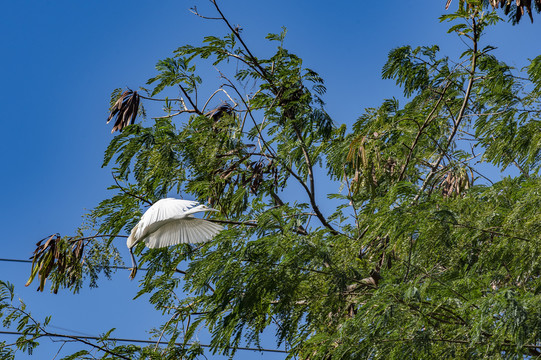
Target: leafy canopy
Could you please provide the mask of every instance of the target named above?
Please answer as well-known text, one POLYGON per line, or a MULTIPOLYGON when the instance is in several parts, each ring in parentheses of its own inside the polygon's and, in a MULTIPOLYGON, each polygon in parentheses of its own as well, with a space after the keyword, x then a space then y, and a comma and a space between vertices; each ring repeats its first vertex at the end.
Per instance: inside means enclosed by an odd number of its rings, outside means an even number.
MULTIPOLYGON (((109 271, 117 258, 122 236, 136 224, 145 206, 171 194, 196 199, 219 210, 211 219, 227 226, 210 244, 149 250, 140 244, 135 251, 148 271, 141 276, 138 297, 147 294, 155 309, 170 319, 153 331, 163 342, 158 346, 118 346, 104 336, 99 345, 109 358, 198 358, 204 352, 232 355, 243 345, 259 346, 263 330, 274 332, 277 344, 288 351, 288 358, 317 359, 415 359, 522 358, 541 355, 540 205, 540 140, 541 56, 531 60, 524 69, 515 69, 494 57, 494 47, 479 45, 484 32, 500 20, 496 14, 467 6, 441 18, 468 46, 456 59, 440 54, 439 46, 403 47, 391 50, 381 75, 403 88, 404 102, 390 97, 380 107, 366 109, 350 129, 331 120, 324 107, 325 86, 318 74, 304 66, 300 58, 284 48, 285 31, 266 37, 276 50, 270 58, 257 57, 245 43, 239 28, 233 28, 216 3, 217 17, 229 28, 228 35, 206 37, 201 46, 182 46, 169 58, 157 62, 157 75, 137 92, 114 91, 111 104, 121 106, 124 94, 131 95, 132 103, 162 103, 165 115, 123 126, 105 151, 104 166, 112 167, 115 180, 114 195, 94 209, 80 234, 70 238, 53 237, 55 248, 41 247, 32 275, 51 280, 53 289, 68 287, 77 292, 86 277, 95 285, 101 270, 109 271), (501 171, 511 167, 517 174, 496 182, 477 165, 485 161, 501 171), (194 334, 204 327, 211 335, 210 350, 196 344, 194 334), (221 83, 215 88, 200 69, 217 68, 221 83), (58 263, 74 258, 72 267, 58 263)), ((20 308, 12 304, 13 288, 0 282, 1 312, 8 324, 19 317, 19 329, 26 332, 17 343, 18 348, 31 350, 37 337, 47 334, 46 325, 31 325, 20 308)), ((89 358, 85 349, 71 358, 89 358)), ((133 121, 134 111, 132 104, 126 120, 133 121)), ((1 350, 12 355, 12 346, 1 350)))

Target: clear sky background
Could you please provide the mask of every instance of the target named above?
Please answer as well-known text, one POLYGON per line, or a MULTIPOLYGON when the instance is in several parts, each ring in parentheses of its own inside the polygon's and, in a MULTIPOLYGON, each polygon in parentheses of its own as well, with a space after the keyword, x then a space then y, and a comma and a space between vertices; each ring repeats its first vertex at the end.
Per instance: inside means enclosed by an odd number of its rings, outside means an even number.
MULTIPOLYGON (((111 124, 106 125, 110 92, 117 87, 139 88, 155 73, 154 66, 158 60, 170 56, 173 50, 184 44, 199 44, 205 35, 224 35, 227 28, 220 22, 202 20, 188 11, 195 4, 202 14, 214 15, 208 1, 200 0, 125 1, 21 0, 5 2, 0 13, 1 75, 0 100, 2 139, 0 143, 2 204, 1 213, 2 244, 0 258, 29 259, 37 241, 53 233, 69 235, 81 224, 83 215, 112 194, 105 189, 113 183, 109 168, 101 168, 104 150, 111 139, 111 124)), ((285 47, 304 59, 304 65, 316 71, 325 79, 328 92, 325 98, 327 110, 337 124, 352 124, 366 107, 377 107, 384 98, 402 95, 391 80, 381 81, 381 68, 389 51, 398 46, 409 44, 413 46, 439 44, 443 52, 455 57, 465 49, 456 36, 447 34, 448 24, 439 22, 438 17, 445 13, 443 0, 395 1, 271 1, 223 0, 221 6, 233 24, 240 24, 246 41, 256 54, 269 55, 275 48, 263 39, 268 32, 278 33, 284 25, 288 30, 285 47)), ((133 300, 139 283, 128 280, 128 271, 120 271, 110 280, 102 279, 97 289, 85 289, 76 295, 61 290, 57 295, 36 292, 36 283, 24 288, 31 267, 27 264, 0 262, 0 279, 15 283, 17 296, 25 301, 33 315, 40 320, 52 314, 51 331, 74 334, 96 335, 115 327, 114 337, 148 339, 147 329, 160 324, 162 319, 144 299, 133 300)), ((527 60, 540 54, 539 38, 541 18, 538 14, 533 25, 526 16, 518 27, 503 23, 491 30, 483 45, 491 44, 499 47, 495 54, 519 69, 527 60)), ((61 344, 42 339, 43 346, 39 347, 32 358, 53 359, 61 344)), ((285 355, 238 352, 237 359, 284 359, 285 355)), ((77 347, 67 346, 61 351, 64 355, 77 347)), ((209 342, 205 334, 201 334, 201 343, 209 342)), ((268 335, 267 348, 275 345, 268 335)), ((119 247, 124 248, 123 239, 119 239, 119 247)), ((218 78, 216 71, 207 76, 218 78)))

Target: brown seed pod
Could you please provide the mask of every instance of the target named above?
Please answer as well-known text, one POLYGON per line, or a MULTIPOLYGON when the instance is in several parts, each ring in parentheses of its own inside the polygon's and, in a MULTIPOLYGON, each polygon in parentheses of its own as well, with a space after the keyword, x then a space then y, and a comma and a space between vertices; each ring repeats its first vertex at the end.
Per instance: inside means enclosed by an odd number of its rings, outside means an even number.
POLYGON ((115 116, 116 118, 115 123, 111 133, 115 132, 117 130, 121 132, 123 128, 129 125, 134 123, 136 117, 139 109, 140 97, 136 91, 127 90, 120 96, 116 102, 112 107, 107 122, 108 124, 115 116))

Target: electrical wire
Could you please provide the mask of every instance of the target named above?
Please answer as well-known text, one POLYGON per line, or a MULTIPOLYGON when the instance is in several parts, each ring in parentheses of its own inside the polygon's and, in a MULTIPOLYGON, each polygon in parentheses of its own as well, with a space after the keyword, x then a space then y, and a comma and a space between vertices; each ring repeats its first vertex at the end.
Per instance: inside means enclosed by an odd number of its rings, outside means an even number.
MULTIPOLYGON (((265 352, 284 353, 289 353, 285 350, 275 349, 253 348, 247 347, 237 347, 236 350, 255 351, 265 352)), ((155 344, 155 341, 135 339, 115 338, 106 338, 110 341, 127 342, 136 343, 155 344)), ((4 258, 0 258, 0 262, 30 263, 33 262, 30 260, 14 259, 4 258)), ((101 339, 100 337, 84 335, 85 336, 73 335, 69 335, 77 338, 87 340, 97 340, 101 339)), ((4 331, 0 331, 0 334, 11 335, 23 335, 23 332, 4 331)), ((50 333, 42 335, 44 336, 51 337, 66 338, 67 335, 50 333)), ((130 269, 129 267, 123 266, 111 266, 111 268, 118 269, 130 269)), ((211 348, 211 345, 205 344, 199 344, 199 346, 207 348, 211 348)), ((138 269, 144 271, 148 270, 143 268, 144 269, 138 269)), ((68 330, 71 332, 76 332, 78 331, 68 330)), ((175 345, 181 345, 180 343, 175 345)), ((192 344, 186 344, 191 346, 192 344)))
MULTIPOLYGON (((44 337, 51 337, 64 338, 69 337, 73 339, 74 338, 86 340, 102 340, 102 337, 90 336, 77 336, 49 333, 41 335, 44 337)), ((155 341, 147 340, 108 337, 106 340, 108 341, 125 342, 134 343, 153 344, 157 343, 155 341)), ((283 353, 289 353, 285 350, 275 349, 255 348, 247 347, 236 347, 235 350, 252 351, 266 352, 283 353)), ((31 334, 23 334, 22 332, 8 331, 0 331, 0 334, 11 335, 33 335, 31 334)), ((207 348, 212 346, 208 344, 198 344, 199 346, 207 348)), ((195 344, 194 343, 189 343, 185 345, 191 346, 195 344)), ((181 343, 176 343, 175 345, 181 346, 181 343)))
MULTIPOLYGON (((32 261, 30 260, 13 259, 5 258, 0 258, 0 262, 7 262, 26 263, 32 263, 32 261)), ((129 270, 132 268, 125 266, 119 266, 113 265, 109 267, 112 269, 125 269, 129 270)), ((137 270, 146 271, 149 269, 143 268, 141 268, 137 270)))

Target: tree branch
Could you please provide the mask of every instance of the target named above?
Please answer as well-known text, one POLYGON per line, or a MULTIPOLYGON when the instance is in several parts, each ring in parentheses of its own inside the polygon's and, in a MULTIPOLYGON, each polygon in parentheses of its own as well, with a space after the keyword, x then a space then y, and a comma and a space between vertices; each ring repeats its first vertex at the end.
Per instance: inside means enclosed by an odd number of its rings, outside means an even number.
POLYGON ((448 138, 445 148, 445 152, 441 153, 433 168, 432 169, 425 179, 421 188, 412 203, 416 203, 432 179, 451 144, 463 119, 466 108, 469 101, 474 81, 474 77, 477 65, 478 45, 478 29, 474 18, 472 20, 473 37, 472 38, 473 44, 471 66, 470 75, 464 98, 463 102, 456 119, 451 133, 448 138))
POLYGON ((277 94, 278 90, 269 76, 267 72, 261 65, 255 56, 253 55, 241 36, 239 31, 237 27, 233 27, 226 18, 215 0, 211 0, 219 14, 220 14, 221 18, 239 41, 247 53, 250 59, 254 64, 249 66, 257 71, 269 84, 272 88, 274 93, 277 94))
POLYGON ((146 203, 150 206, 154 205, 153 204, 151 201, 140 196, 132 193, 127 190, 127 189, 120 185, 116 177, 113 172, 111 173, 113 177, 115 182, 120 189, 126 194, 133 197, 138 199, 146 203))
POLYGON ((448 82, 440 95, 440 96, 436 104, 426 118, 424 122, 420 127, 418 132, 410 147, 409 146, 409 151, 405 162, 403 166, 400 174, 398 180, 399 181, 403 180, 406 170, 410 161, 415 148, 423 132, 433 119, 432 117, 438 108, 445 95, 446 91, 450 85, 448 82))
POLYGON ((203 115, 203 113, 198 109, 196 104, 193 101, 189 95, 181 84, 178 84, 179 88, 180 88, 184 95, 188 100, 193 108, 193 111, 198 114, 201 115, 203 115))
POLYGON ((308 154, 303 142, 302 135, 294 122, 292 125, 296 135, 301 147, 307 168, 309 179, 309 183, 310 187, 309 190, 304 181, 298 177, 295 178, 300 181, 302 186, 306 191, 313 209, 316 214, 316 216, 324 226, 330 230, 334 235, 341 234, 336 230, 328 223, 326 219, 320 211, 315 199, 315 182, 313 172, 313 168, 311 160, 309 154, 308 154))

